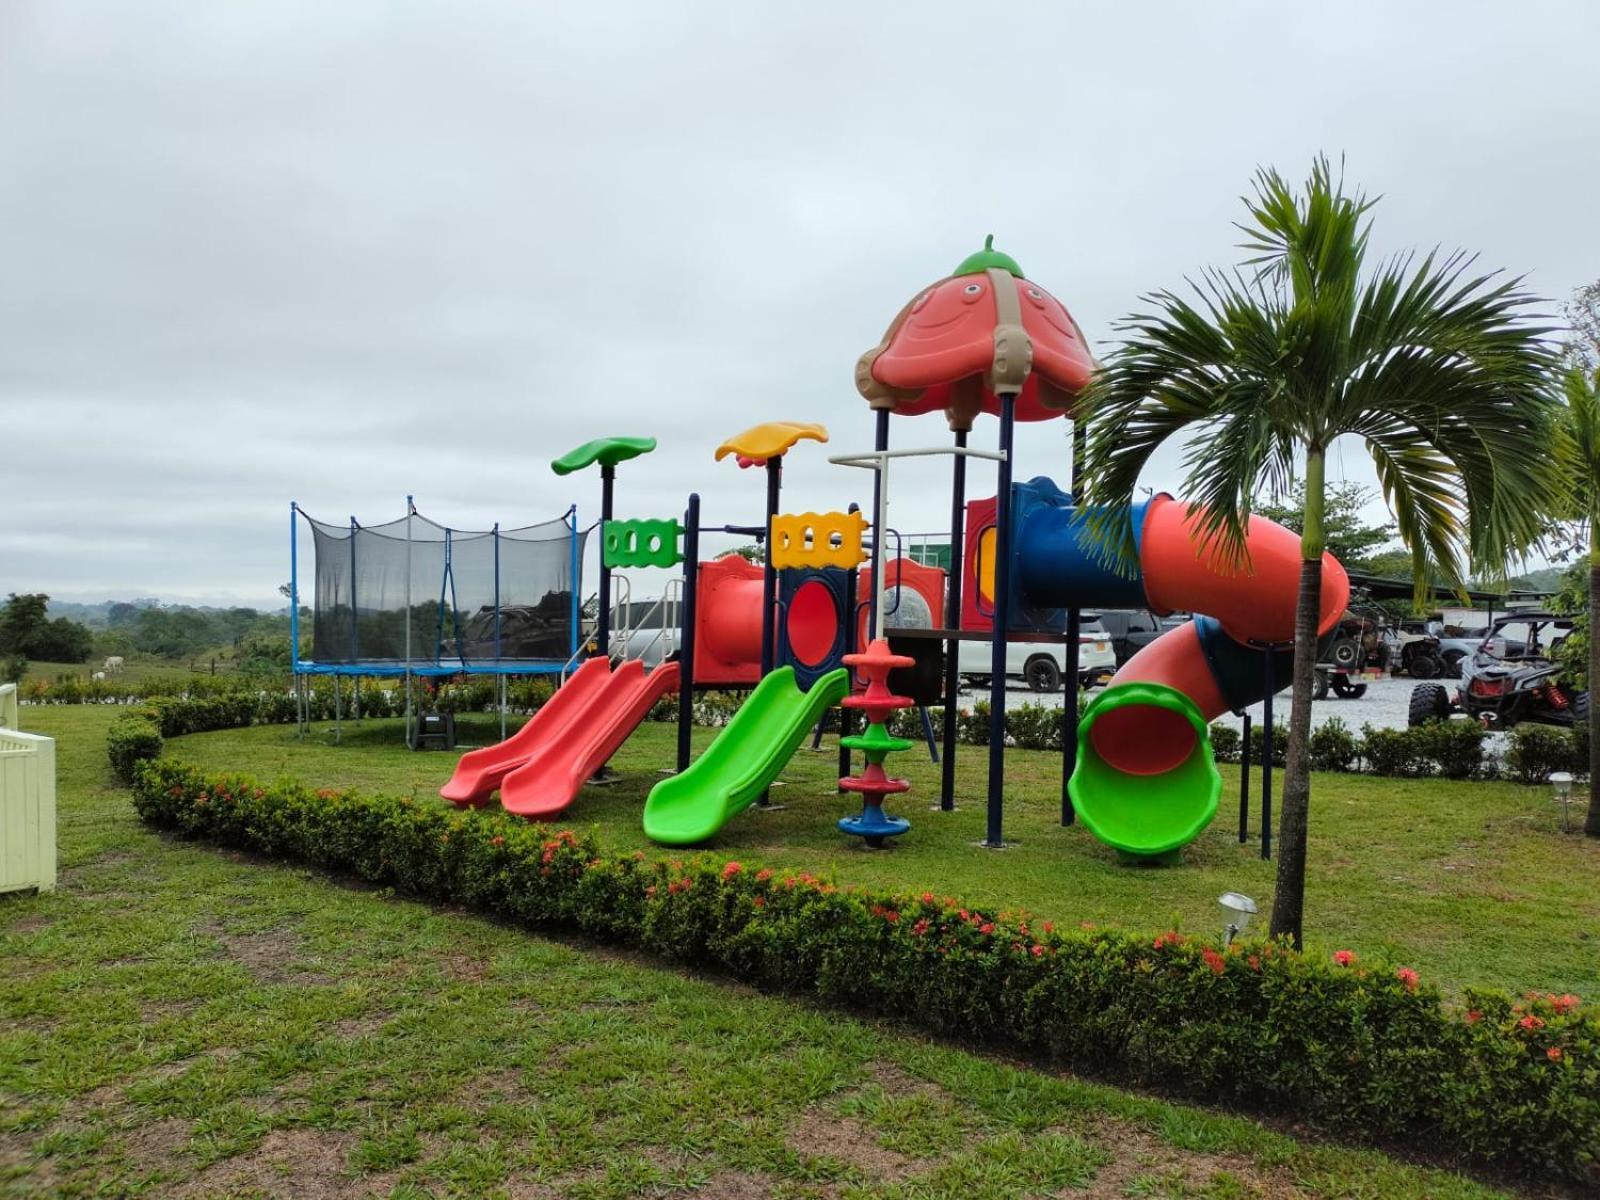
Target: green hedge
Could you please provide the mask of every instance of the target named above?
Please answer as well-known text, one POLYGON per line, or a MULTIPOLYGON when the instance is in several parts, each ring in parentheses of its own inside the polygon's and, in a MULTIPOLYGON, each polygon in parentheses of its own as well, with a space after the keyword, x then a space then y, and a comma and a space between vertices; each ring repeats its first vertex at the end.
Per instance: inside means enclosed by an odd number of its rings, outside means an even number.
POLYGON ((1429 1145, 1485 1160, 1594 1181, 1600 1124, 1600 1020, 1568 997, 1468 993, 1465 1006, 1452 1006, 1413 972, 1339 953, 1333 961, 1305 957, 1274 943, 1249 943, 1227 949, 1176 933, 1147 936, 1085 928, 1059 930, 1023 915, 966 909, 955 899, 844 889, 809 875, 777 875, 703 857, 671 862, 605 854, 593 839, 526 823, 499 812, 460 812, 444 804, 208 774, 182 763, 161 760, 137 766, 134 805, 150 826, 358 876, 439 903, 459 903, 527 925, 571 931, 730 973, 750 983, 912 1021, 933 1032, 1008 1044, 1085 1069, 1382 1139, 1426 1138, 1429 1145))
POLYGON ((116 777, 124 782, 133 782, 135 765, 142 761, 155 759, 161 754, 163 739, 158 716, 154 709, 146 708, 119 715, 111 724, 107 733, 107 750, 110 766, 116 777))

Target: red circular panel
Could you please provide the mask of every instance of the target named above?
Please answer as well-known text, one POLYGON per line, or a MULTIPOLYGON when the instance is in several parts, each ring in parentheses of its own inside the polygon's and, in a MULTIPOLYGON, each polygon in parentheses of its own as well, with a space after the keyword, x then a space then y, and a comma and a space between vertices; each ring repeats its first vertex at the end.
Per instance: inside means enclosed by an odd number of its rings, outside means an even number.
POLYGON ((834 596, 828 587, 819 580, 813 579, 805 582, 797 589, 788 607, 787 634, 791 652, 796 661, 805 667, 814 667, 826 660, 835 647, 838 630, 838 614, 834 596))

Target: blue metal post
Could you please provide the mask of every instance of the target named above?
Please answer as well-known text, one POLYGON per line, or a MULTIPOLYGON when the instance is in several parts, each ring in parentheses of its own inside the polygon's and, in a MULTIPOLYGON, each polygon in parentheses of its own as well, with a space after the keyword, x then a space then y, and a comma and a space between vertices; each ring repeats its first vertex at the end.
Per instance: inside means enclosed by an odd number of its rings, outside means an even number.
POLYGON ((299 646, 297 526, 298 503, 292 501, 290 508, 291 562, 290 601, 290 624, 293 672, 298 674, 301 660, 299 646))
POLYGON ((609 657, 611 615, 610 610, 610 571, 605 562, 605 542, 608 525, 612 522, 615 472, 614 465, 601 463, 602 495, 600 531, 598 602, 597 652, 600 657, 609 657))
POLYGON ((437 615, 435 650, 432 657, 433 665, 437 667, 441 664, 445 605, 451 578, 451 531, 446 527, 444 542, 444 561, 437 615))
POLYGON ((1003 802, 1006 695, 1006 660, 1009 617, 1009 585, 1012 531, 1011 526, 1012 461, 1014 454, 1015 394, 1001 396, 1000 435, 999 439, 1002 458, 999 464, 995 517, 995 594, 993 602, 993 633, 991 662, 989 763, 987 797, 987 819, 985 845, 992 848, 1003 847, 1003 802))
POLYGON ((1272 822, 1273 716, 1273 703, 1276 687, 1273 657, 1273 647, 1269 645, 1264 654, 1265 687, 1263 725, 1261 824, 1261 857, 1268 860, 1271 856, 1272 822))
POLYGON ((576 654, 582 639, 581 630, 581 564, 580 541, 578 530, 577 506, 573 504, 569 508, 567 515, 571 523, 572 536, 570 557, 571 619, 571 637, 569 647, 569 657, 576 654))
POLYGON ((352 663, 359 658, 357 593, 356 588, 357 569, 356 550, 356 534, 359 527, 353 514, 350 518, 350 547, 349 554, 351 573, 350 596, 351 614, 350 655, 352 663))
POLYGON ((763 678, 773 670, 776 662, 776 570, 773 560, 773 522, 779 509, 782 475, 782 455, 776 455, 766 461, 766 533, 764 549, 763 598, 760 667, 763 678))
MULTIPOLYGON (((1067 612, 1065 654, 1066 673, 1062 728, 1063 748, 1061 787, 1061 824, 1066 827, 1075 823, 1076 814, 1069 790, 1069 783, 1077 764, 1077 733, 1079 718, 1079 682, 1081 655, 1081 610, 1074 606, 1067 612)), ((1071 497, 1075 506, 1080 505, 1084 495, 1083 471, 1086 452, 1086 425, 1075 413, 1072 433, 1071 474, 1071 497)))
POLYGON ((683 608, 682 613, 683 630, 679 660, 679 712, 677 746, 677 769, 681 772, 688 768, 691 754, 691 734, 693 714, 693 673, 695 646, 700 518, 700 497, 696 492, 689 495, 685 519, 683 608))
MULTIPOLYGON (((947 600, 945 624, 952 631, 960 631, 962 615, 962 590, 964 570, 964 524, 966 496, 966 456, 959 453, 953 459, 952 478, 950 548, 950 563, 946 578, 947 600)), ((956 754, 959 729, 960 650, 961 642, 957 636, 945 642, 945 705, 943 715, 943 759, 938 807, 943 811, 954 811, 956 754)), ((959 451, 967 447, 969 430, 955 430, 955 445, 959 451)))

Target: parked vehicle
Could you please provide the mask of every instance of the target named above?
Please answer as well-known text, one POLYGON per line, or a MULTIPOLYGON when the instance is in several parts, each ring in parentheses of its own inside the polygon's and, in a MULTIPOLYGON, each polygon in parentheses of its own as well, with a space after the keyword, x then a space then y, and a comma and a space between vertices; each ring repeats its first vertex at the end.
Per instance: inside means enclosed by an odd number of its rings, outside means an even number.
POLYGON ((1143 647, 1170 630, 1186 623, 1189 617, 1175 615, 1162 618, 1146 609, 1100 610, 1092 615, 1084 614, 1085 623, 1094 619, 1108 637, 1115 657, 1115 664, 1118 669, 1143 647))
POLYGON ((1446 669, 1439 638, 1412 624, 1390 632, 1390 662, 1392 672, 1408 674, 1415 679, 1424 680, 1439 677, 1446 669))
MULTIPOLYGON (((1035 692, 1048 693, 1060 691, 1065 673, 1065 645, 1061 643, 1039 642, 1008 642, 1006 653, 1006 673, 1009 678, 1022 678, 1035 692)), ((1110 678, 1118 666, 1110 640, 1102 627, 1085 618, 1080 626, 1079 681, 1083 687, 1092 687, 1110 678)), ((975 686, 986 686, 992 678, 992 651, 990 642, 962 641, 959 653, 960 672, 964 680, 975 686)))
POLYGON ((1553 648, 1571 629, 1571 618, 1547 613, 1513 614, 1496 621, 1482 644, 1461 662, 1461 683, 1453 692, 1442 683, 1424 683, 1413 689, 1408 712, 1409 725, 1462 714, 1499 730, 1527 722, 1566 726, 1587 722, 1590 698, 1587 692, 1578 692, 1556 681, 1562 667, 1547 656, 1546 647, 1553 648), (1492 646, 1501 649, 1514 648, 1518 652, 1498 657, 1487 649, 1492 646), (1507 635, 1507 628, 1521 624, 1522 639, 1507 635))

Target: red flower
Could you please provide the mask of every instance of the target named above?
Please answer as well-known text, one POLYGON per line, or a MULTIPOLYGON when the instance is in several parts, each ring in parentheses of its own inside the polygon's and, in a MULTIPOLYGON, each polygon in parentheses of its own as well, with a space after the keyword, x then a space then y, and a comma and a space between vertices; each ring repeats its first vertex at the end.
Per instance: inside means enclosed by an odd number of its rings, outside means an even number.
POLYGON ((1225 957, 1210 947, 1203 947, 1202 952, 1202 957, 1214 974, 1221 975, 1225 969, 1225 957))
POLYGON ((1480 1010, 1469 1010, 1465 1013, 1464 1020, 1469 1024, 1477 1024, 1482 1018, 1482 1014, 1480 1010))
POLYGON ((646 897, 654 897, 657 893, 658 888, 654 885, 649 885, 645 890, 646 897))
POLYGON ((1548 1059, 1553 1062, 1560 1061, 1563 1056, 1563 1052, 1561 1048, 1557 1046, 1552 1046, 1547 1049, 1546 1054, 1548 1059))
POLYGON ((981 935, 991 935, 994 931, 995 927, 993 923, 985 923, 980 926, 979 931, 981 935))
POLYGON ((756 895, 752 901, 753 905, 758 909, 764 908, 765 904, 765 898, 760 895, 756 895))
POLYGON ((1334 951, 1333 957, 1333 961, 1340 966, 1350 966, 1355 960, 1356 956, 1352 951, 1345 949, 1334 951))
POLYGON ((1055 928, 1052 922, 1047 921, 1043 922, 1041 927, 1046 934, 1053 933, 1055 928))
POLYGON ((923 892, 920 898, 921 898, 922 902, 931 904, 936 900, 932 892, 923 892))
POLYGON ((925 918, 917 921, 912 927, 911 933, 915 936, 920 937, 925 936, 930 927, 930 922, 925 918))
POLYGON ((1247 960, 1249 967, 1253 970, 1259 972, 1261 969, 1261 960, 1259 955, 1251 954, 1247 960))
POLYGON ((494 846, 502 846, 505 842, 505 838, 499 834, 490 839, 490 844, 494 846))
POLYGON ((1040 957, 1044 955, 1045 951, 1045 947, 1040 944, 1034 944, 1031 948, 1031 954, 1035 957, 1040 957))
POLYGON ((721 873, 723 879, 729 879, 741 873, 743 869, 741 864, 735 861, 729 861, 725 865, 721 873))
POLYGON ((1420 977, 1416 971, 1410 968, 1401 968, 1396 971, 1396 976, 1404 985, 1408 991, 1415 991, 1418 986, 1420 977))
POLYGON ((1530 1014, 1523 1017, 1518 1023, 1521 1028, 1531 1031, 1542 1027, 1547 1023, 1542 1019, 1534 1014, 1530 1014))
POLYGON ((755 878, 757 882, 765 882, 771 878, 773 874, 772 870, 768 868, 763 868, 756 873, 755 878))
POLYGON ((1580 1003, 1579 997, 1569 993, 1551 999, 1552 1007, 1557 1014, 1563 1015, 1576 1009, 1580 1003))

